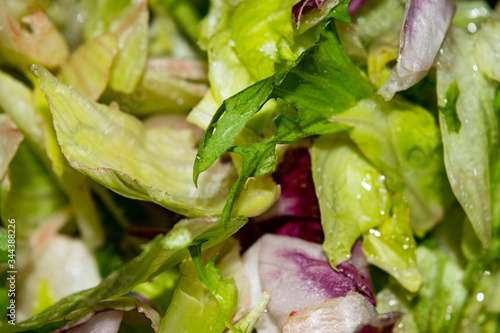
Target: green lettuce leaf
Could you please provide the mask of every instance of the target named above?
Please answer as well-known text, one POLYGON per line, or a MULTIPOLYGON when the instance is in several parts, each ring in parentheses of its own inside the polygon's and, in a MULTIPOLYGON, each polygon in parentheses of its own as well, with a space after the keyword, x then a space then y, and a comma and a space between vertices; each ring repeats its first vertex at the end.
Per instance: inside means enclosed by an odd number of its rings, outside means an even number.
POLYGON ((139 116, 145 116, 154 113, 184 113, 190 110, 200 101, 207 91, 207 82, 206 65, 204 62, 196 60, 176 60, 171 58, 161 57, 147 60, 144 74, 140 82, 132 94, 119 94, 107 93, 102 100, 108 102, 116 101, 120 106, 120 110, 139 116))
POLYGON ((382 269, 391 275, 404 287, 410 292, 414 292, 418 291, 422 284, 422 278, 420 270, 417 264, 416 249, 416 243, 410 225, 409 218, 408 205, 400 195, 395 195, 391 197, 392 201, 391 213, 381 226, 370 230, 363 235, 363 252, 367 258, 368 262, 382 269))
POLYGON ((61 327, 61 330, 77 328, 83 331, 92 329, 85 324, 93 325, 94 330, 96 326, 105 327, 106 322, 103 322, 99 315, 104 313, 115 312, 120 312, 123 314, 116 317, 121 322, 120 331, 126 326, 141 332, 151 331, 158 332, 161 321, 161 315, 154 309, 135 298, 131 297, 121 297, 112 301, 103 301, 98 303, 87 309, 83 309, 65 317, 71 320, 61 327))
POLYGON ((206 170, 220 156, 227 150, 237 153, 242 156, 242 169, 240 175, 229 196, 223 212, 223 221, 228 219, 235 201, 249 177, 254 177, 273 171, 276 166, 275 146, 280 143, 290 143, 307 136, 332 133, 344 130, 349 127, 327 122, 328 118, 353 106, 359 100, 372 94, 372 88, 345 54, 340 44, 330 19, 317 31, 318 41, 298 58, 296 62, 268 78, 258 82, 223 102, 213 118, 200 144, 194 167, 193 179, 196 185, 200 173, 206 170), (297 113, 288 115, 280 114, 275 119, 276 132, 268 142, 259 142, 253 145, 232 147, 234 140, 254 114, 258 112, 270 98, 280 98, 297 109, 297 113))
POLYGON ((323 247, 330 260, 333 267, 350 258, 352 246, 361 235, 384 223, 387 214, 389 214, 390 201, 385 184, 385 178, 362 154, 349 139, 341 135, 320 136, 313 142, 311 162, 314 182, 319 202, 325 239, 323 247))
POLYGON ((388 77, 392 69, 391 63, 397 59, 399 54, 399 39, 400 33, 399 29, 392 29, 369 45, 367 59, 367 67, 368 77, 370 81, 375 87, 380 88, 388 77))
POLYGON ((484 76, 479 70, 474 57, 475 41, 474 37, 457 28, 453 28, 449 32, 443 47, 443 52, 438 60, 439 64, 437 72, 437 90, 439 105, 446 105, 447 93, 451 83, 455 81, 460 92, 456 105, 456 112, 462 124, 458 133, 448 127, 446 116, 442 112, 439 117, 444 148, 444 158, 447 172, 453 192, 465 211, 482 246, 484 252, 490 244, 491 235, 492 213, 490 180, 493 175, 498 157, 499 129, 499 122, 498 113, 494 110, 495 85, 484 76))
POLYGON ((392 311, 401 311, 405 313, 395 332, 458 332, 458 327, 461 322, 461 315, 468 296, 468 291, 464 285, 465 271, 441 250, 421 246, 416 250, 418 263, 423 279, 423 285, 417 294, 411 294, 405 291, 395 284, 391 283, 377 295, 377 310, 382 313, 392 311))
POLYGON ((491 18, 491 19, 483 23, 480 30, 478 31, 477 42, 475 46, 475 57, 477 60, 477 64, 480 70, 488 77, 496 81, 500 81, 500 63, 499 65, 496 55, 500 54, 500 35, 499 31, 500 27, 500 20, 497 18, 491 18))
POLYGON ((482 23, 486 20, 492 16, 493 11, 491 7, 491 3, 485 0, 470 0, 466 1, 462 0, 460 1, 456 1, 456 11, 452 23, 457 26, 463 29, 472 33, 478 32, 480 26, 482 30, 482 23))
POLYGON ((68 296, 46 310, 15 326, 0 325, 0 329, 4 332, 17 332, 30 329, 36 329, 48 323, 60 320, 72 312, 90 307, 101 301, 111 301, 115 300, 131 291, 135 286, 148 280, 166 270, 178 264, 189 257, 188 247, 203 243, 203 250, 221 242, 236 232, 247 222, 242 218, 230 220, 227 226, 223 226, 219 219, 206 217, 195 219, 186 219, 178 222, 168 234, 158 236, 146 245, 140 255, 112 273, 107 277, 96 287, 68 296))
MULTIPOLYGON (((0 71, 1 88, 0 93, 0 105, 12 118, 26 138, 26 142, 30 145, 31 150, 37 155, 31 159, 39 165, 31 167, 36 169, 45 168, 45 171, 38 171, 34 174, 44 173, 55 182, 55 185, 64 191, 70 202, 74 212, 78 226, 83 237, 90 248, 95 249, 103 243, 103 232, 99 222, 99 217, 88 187, 88 178, 71 168, 61 152, 52 123, 52 117, 44 95, 38 87, 31 90, 21 82, 0 71)), ((55 201, 61 200, 59 196, 54 196, 55 201)), ((4 189, 10 188, 10 184, 5 184, 4 189)), ((23 172, 30 171, 22 167, 23 172)))
MULTIPOLYGON (((191 164, 196 154, 194 138, 190 130, 174 130, 166 128, 146 128, 137 118, 92 101, 60 82, 41 66, 34 70, 39 78, 40 85, 50 105, 59 142, 65 156, 74 168, 114 191, 127 197, 154 202, 178 213, 189 216, 219 215, 230 187, 236 176, 232 165, 221 163, 202 179, 198 190, 191 183, 191 164)), ((273 184, 263 184, 263 186, 250 186, 246 192, 246 201, 241 200, 238 214, 249 216, 258 214, 272 204, 277 194, 273 184)))
POLYGON ((85 40, 88 42, 101 35, 110 33, 115 35, 118 40, 118 52, 112 65, 109 80, 109 85, 113 90, 126 93, 132 93, 139 81, 142 75, 146 64, 147 54, 148 28, 149 13, 147 7, 147 1, 143 0, 130 0, 121 2, 109 1, 87 0, 83 2, 82 7, 87 18, 84 34, 85 40))
POLYGON ((170 308, 164 318, 160 332, 177 332, 181 330, 188 332, 222 332, 225 328, 225 322, 230 320, 236 308, 237 298, 237 289, 233 278, 223 280, 218 268, 215 267, 215 262, 216 256, 214 255, 206 266, 202 265, 201 250, 202 243, 189 248, 193 260, 183 264, 181 268, 181 278, 170 308), (193 326, 193 322, 198 323, 193 326))
POLYGON ((104 34, 80 46, 61 67, 60 76, 63 81, 77 91, 93 100, 97 100, 107 86, 111 66, 117 52, 118 42, 117 38, 113 35, 109 34, 104 34))
POLYGON ((457 85, 454 80, 447 89, 444 101, 445 101, 445 106, 439 106, 439 111, 443 114, 447 128, 450 133, 459 133, 461 125, 461 122, 459 118, 457 113, 456 106, 458 99, 460 93, 457 85))
POLYGON ((334 122, 348 125, 354 127, 348 132, 351 138, 363 153, 387 179, 390 192, 403 193, 410 206, 410 220, 416 234, 422 236, 442 219, 445 208, 451 200, 451 195, 445 175, 438 128, 435 119, 429 112, 417 105, 408 102, 402 99, 398 99, 387 102, 376 96, 370 99, 365 99, 349 110, 329 118, 334 122))

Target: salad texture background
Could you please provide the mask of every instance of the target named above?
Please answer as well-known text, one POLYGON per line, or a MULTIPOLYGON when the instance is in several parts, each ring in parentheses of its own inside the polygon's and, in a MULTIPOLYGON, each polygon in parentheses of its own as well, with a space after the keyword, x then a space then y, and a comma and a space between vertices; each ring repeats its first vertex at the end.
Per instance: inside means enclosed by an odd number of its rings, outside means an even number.
POLYGON ((231 332, 235 333, 324 332, 500 332, 500 31, 500 8, 494 1, 436 0, 123 0, 0 0, 0 332, 231 332))

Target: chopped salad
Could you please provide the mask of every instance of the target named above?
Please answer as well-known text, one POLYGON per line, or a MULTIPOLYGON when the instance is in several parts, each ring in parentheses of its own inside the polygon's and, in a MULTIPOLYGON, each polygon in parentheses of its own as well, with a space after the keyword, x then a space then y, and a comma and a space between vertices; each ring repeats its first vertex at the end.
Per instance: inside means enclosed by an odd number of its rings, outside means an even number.
POLYGON ((500 7, 483 0, 185 0, 46 0, 0 1, 0 332, 217 332, 249 333, 348 332, 498 332, 500 328, 500 29, 500 7))

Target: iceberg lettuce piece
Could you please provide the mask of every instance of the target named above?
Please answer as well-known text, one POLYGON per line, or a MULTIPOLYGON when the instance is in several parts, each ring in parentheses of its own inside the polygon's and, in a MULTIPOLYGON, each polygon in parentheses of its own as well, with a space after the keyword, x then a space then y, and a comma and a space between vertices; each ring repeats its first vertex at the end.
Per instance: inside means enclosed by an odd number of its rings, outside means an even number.
POLYGON ((294 33, 291 12, 293 6, 298 0, 284 0, 263 2, 258 0, 240 1, 217 0, 211 2, 210 11, 201 23, 200 28, 200 46, 208 51, 210 88, 201 103, 193 109, 188 119, 204 129, 210 124, 210 120, 223 101, 254 83, 275 73, 275 64, 281 62, 280 48, 283 41, 289 44, 293 39, 294 33))
POLYGON ((116 55, 118 46, 118 40, 114 35, 108 34, 104 34, 80 46, 76 51, 72 53, 68 61, 61 65, 60 76, 63 81, 77 91, 93 100, 98 100, 107 85, 111 66, 116 55))
POLYGON ((465 285, 465 272, 452 258, 439 249, 433 249, 420 245, 417 250, 417 260, 423 279, 423 285, 416 295, 403 290, 398 285, 391 283, 377 295, 378 303, 377 310, 381 312, 392 311, 401 311, 406 313, 403 317, 395 332, 459 332, 458 328, 462 321, 462 312, 469 293, 465 285))
MULTIPOLYGON (((103 243, 103 234, 96 208, 88 188, 88 178, 71 168, 61 152, 52 123, 52 117, 44 95, 37 86, 33 91, 25 85, 8 75, 0 72, 1 87, 0 92, 0 105, 4 110, 16 123, 21 131, 26 137, 26 141, 37 156, 30 159, 40 165, 32 167, 40 170, 34 173, 48 174, 44 177, 49 177, 59 189, 63 189, 73 208, 77 224, 87 245, 94 250, 103 243)), ((61 200, 60 196, 54 196, 56 201, 61 200)))
POLYGON ((19 145, 24 138, 15 124, 12 120, 9 115, 5 114, 0 114, 0 176, 0 180, 3 178, 8 167, 10 162, 16 153, 19 145))
POLYGON ((194 246, 189 248, 192 258, 181 265, 180 277, 172 301, 162 322, 161 332, 176 332, 180 331, 193 332, 222 332, 229 321, 237 320, 238 306, 240 311, 246 312, 248 310, 239 306, 241 294, 246 295, 244 288, 248 289, 248 285, 242 285, 237 281, 241 279, 243 267, 239 254, 240 248, 238 243, 233 238, 229 239, 201 253, 200 246, 194 246), (208 261, 207 266, 202 263, 208 261))
POLYGON ((180 267, 180 278, 169 307, 163 318, 159 333, 174 332, 184 332, 188 333, 203 332, 211 332, 210 327, 216 321, 219 310, 219 305, 216 298, 200 280, 194 265, 192 261, 186 261, 180 267))
POLYGON ((33 147, 37 154, 41 156, 45 154, 44 144, 45 140, 45 131, 44 129, 45 121, 36 108, 35 97, 30 89, 18 80, 0 70, 0 108, 10 117, 25 136, 25 140, 33 147))
POLYGON ((334 7, 339 6, 347 7, 351 0, 302 0, 295 5, 294 4, 292 11, 297 29, 299 32, 303 32, 317 24, 322 21, 325 17, 334 7))
POLYGON ((84 34, 85 40, 88 42, 101 35, 110 33, 115 35, 118 40, 118 52, 112 64, 109 80, 109 86, 115 91, 127 93, 132 93, 142 76, 146 64, 147 56, 148 28, 149 13, 146 0, 133 0, 118 2, 108 0, 104 1, 91 0, 87 0, 82 3, 82 8, 87 19, 84 34))
POLYGON ((422 277, 418 266, 415 252, 416 248, 416 244, 409 221, 408 205, 400 195, 393 195, 391 199, 391 213, 381 226, 370 230, 363 235, 363 244, 362 249, 368 260, 368 262, 382 269, 392 276, 404 287, 411 292, 417 292, 422 284, 422 277))
MULTIPOLYGON (((185 37, 184 32, 176 21, 177 14, 182 16, 182 13, 173 13, 165 4, 165 0, 149 0, 148 4, 152 13, 148 30, 148 53, 149 57, 162 57, 166 56, 178 59, 194 59, 199 56, 197 53, 198 49, 185 37)), ((182 7, 183 3, 188 7, 192 6, 190 2, 186 2, 170 1, 169 6, 177 6, 182 7)), ((189 28, 189 33, 196 32, 200 29, 198 23, 189 28)))
POLYGON ((399 38, 399 33, 394 29, 389 31, 380 38, 374 41, 370 46, 368 50, 367 61, 367 72, 369 80, 375 87, 379 88, 387 79, 390 73, 391 69, 389 65, 392 61, 396 60, 398 56, 399 38))
POLYGON ((1 0, 0 5, 2 11, 0 14, 0 55, 11 64, 24 70, 33 62, 39 63, 51 68, 61 65, 66 59, 69 53, 68 47, 63 37, 43 11, 36 9, 32 9, 31 13, 23 16, 20 18, 14 16, 11 7, 11 2, 6 0, 1 0))
POLYGON ((334 122, 348 125, 353 127, 349 132, 350 137, 354 141, 361 151, 387 179, 390 192, 403 193, 410 206, 410 220, 417 235, 423 235, 442 219, 445 208, 451 200, 451 195, 445 175, 438 128, 434 117, 427 111, 421 107, 401 99, 395 99, 390 102, 383 101, 380 97, 375 96, 364 100, 350 109, 329 119, 334 122))
POLYGON ((489 265, 489 269, 481 269, 473 274, 473 288, 469 295, 463 311, 459 332, 497 332, 500 328, 500 295, 497 287, 500 282, 500 270, 497 262, 489 265))
POLYGON ((227 219, 232 211, 234 202, 245 185, 248 178, 262 175, 274 171, 277 163, 275 148, 277 144, 290 143, 311 135, 331 134, 348 129, 346 125, 331 123, 327 119, 334 115, 342 112, 356 104, 359 100, 369 97, 372 93, 372 88, 350 61, 340 45, 332 20, 344 16, 333 10, 330 15, 317 32, 317 42, 310 48, 303 52, 296 61, 267 79, 262 80, 224 101, 215 114, 200 144, 194 166, 193 178, 195 185, 201 173, 206 170, 226 151, 234 152, 242 156, 242 167, 240 175, 232 189, 223 211, 223 220, 227 219), (263 108, 267 101, 274 98, 280 98, 288 104, 296 108, 296 112, 280 112, 274 119, 276 131, 270 140, 249 145, 233 146, 236 137, 244 130, 245 126, 256 113, 263 108))
POLYGON ((453 192, 465 211, 475 232, 481 243, 484 251, 488 248, 491 239, 492 211, 490 182, 494 174, 498 156, 499 134, 499 118, 494 106, 494 101, 496 86, 483 75, 479 69, 474 56, 475 52, 475 36, 470 35, 458 28, 453 28, 448 35, 443 46, 443 51, 438 60, 437 79, 437 90, 439 105, 446 105, 449 87, 455 81, 458 88, 459 94, 456 104, 456 114, 462 125, 458 132, 448 126, 446 115, 441 112, 439 116, 444 152, 444 158, 447 172, 453 192))
POLYGON ((154 113, 184 113, 190 110, 200 101, 207 91, 207 80, 206 65, 204 62, 196 60, 176 60, 171 58, 161 57, 148 59, 142 79, 132 94, 119 94, 107 93, 102 100, 108 102, 116 101, 120 106, 120 110, 139 116, 145 116, 154 113))
MULTIPOLYGON (((196 151, 192 133, 188 130, 179 131, 166 128, 147 128, 135 117, 94 102, 60 82, 41 66, 34 70, 39 78, 40 85, 50 105, 59 142, 65 156, 74 168, 114 191, 127 197, 154 202, 183 215, 192 216, 217 215, 221 213, 231 185, 237 175, 232 165, 220 163, 207 174, 200 178, 199 189, 195 188, 191 181, 192 170, 191 163, 195 159, 196 151)), ((240 201, 236 214, 247 216, 257 215, 273 203, 277 194, 273 184, 249 184, 246 194, 240 201)))
POLYGON ((385 178, 361 153, 349 139, 342 135, 321 136, 312 143, 312 165, 313 177, 320 206, 323 229, 325 236, 323 247, 333 267, 350 258, 351 254, 351 249, 358 238, 371 229, 383 224, 389 212, 390 201, 385 184, 385 178))

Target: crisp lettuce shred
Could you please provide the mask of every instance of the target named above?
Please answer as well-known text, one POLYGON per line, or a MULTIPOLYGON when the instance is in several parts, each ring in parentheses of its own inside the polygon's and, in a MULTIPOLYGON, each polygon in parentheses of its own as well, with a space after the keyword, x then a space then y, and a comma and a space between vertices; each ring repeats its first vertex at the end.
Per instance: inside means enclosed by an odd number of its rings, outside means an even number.
POLYGON ((500 332, 500 7, 486 0, 128 0, 0 1, 0 332, 300 333, 305 332, 500 332))

